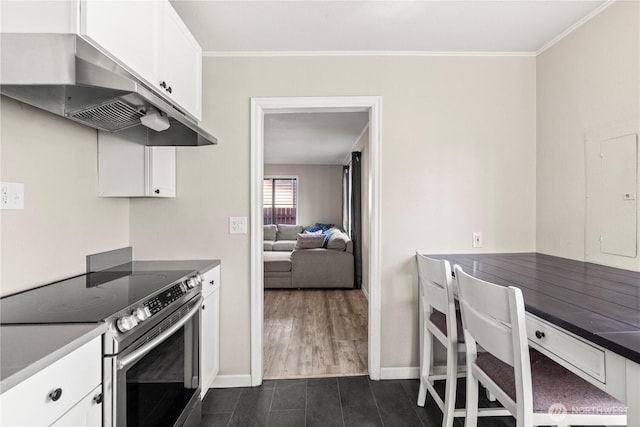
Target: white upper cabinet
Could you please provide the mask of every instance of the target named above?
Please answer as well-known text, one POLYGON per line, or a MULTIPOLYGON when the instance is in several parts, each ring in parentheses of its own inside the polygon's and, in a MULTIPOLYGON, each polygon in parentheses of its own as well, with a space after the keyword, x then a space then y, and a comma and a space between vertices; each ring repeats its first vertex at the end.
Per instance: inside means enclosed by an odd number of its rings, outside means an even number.
POLYGON ((81 35, 88 40, 102 49, 124 66, 139 77, 150 82, 155 82, 158 77, 158 56, 162 3, 155 1, 121 1, 83 0, 80 5, 81 11, 81 35))
POLYGON ((164 84, 161 89, 167 91, 175 102, 185 108, 200 121, 201 117, 201 67, 202 49, 168 1, 163 6, 164 11, 163 15, 162 34, 159 56, 160 60, 159 69, 160 84, 164 84))
POLYGON ((98 196, 103 197, 176 197, 176 147, 170 146, 143 146, 124 139, 119 136, 108 132, 98 131, 98 196))
POLYGON ((59 1, 50 1, 46 0, 34 1, 6 1, 2 0, 0 4, 1 11, 0 16, 0 31, 3 33, 42 33, 63 34, 78 33, 77 22, 78 24, 77 13, 78 4, 76 0, 59 1))
POLYGON ((147 189, 146 196, 153 197, 176 197, 176 147, 170 146, 167 147, 161 146, 156 147, 145 147, 145 159, 147 163, 147 179, 146 177, 147 189))
POLYGON ((112 56, 132 72, 145 81, 167 100, 196 119, 201 120, 201 49, 199 45, 168 1, 151 1, 137 0, 131 1, 81 0, 81 35, 112 56))
POLYGON ((78 34, 140 79, 167 101, 196 120, 201 121, 201 109, 202 49, 173 8, 168 0, 70 0, 52 1, 37 0, 33 1, 13 1, 3 2, 0 17, 0 31, 7 33, 53 33, 78 34))

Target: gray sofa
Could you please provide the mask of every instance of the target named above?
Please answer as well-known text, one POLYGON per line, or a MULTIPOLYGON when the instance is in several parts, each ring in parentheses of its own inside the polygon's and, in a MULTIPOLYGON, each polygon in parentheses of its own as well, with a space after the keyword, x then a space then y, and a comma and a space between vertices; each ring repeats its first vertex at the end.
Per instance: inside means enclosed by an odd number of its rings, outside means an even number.
POLYGON ((354 288, 354 270, 353 247, 352 241, 342 232, 334 227, 325 248, 300 249, 302 245, 297 243, 299 234, 303 233, 305 227, 301 225, 265 225, 264 230, 264 288, 354 288))

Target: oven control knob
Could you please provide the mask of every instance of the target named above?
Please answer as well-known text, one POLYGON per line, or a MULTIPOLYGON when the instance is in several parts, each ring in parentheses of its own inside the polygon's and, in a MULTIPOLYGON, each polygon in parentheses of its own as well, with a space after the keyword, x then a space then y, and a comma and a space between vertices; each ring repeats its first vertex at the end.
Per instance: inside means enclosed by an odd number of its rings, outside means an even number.
POLYGON ((195 288, 193 287, 197 286, 196 280, 192 277, 186 281, 187 286, 190 288, 195 288))
POLYGON ((186 283, 187 282, 184 282, 180 283, 180 289, 184 292, 185 292, 189 289, 186 283))
POLYGON ((204 283, 204 276, 199 273, 197 273, 196 276, 200 284, 204 283))
POLYGON ((151 313, 149 309, 146 307, 139 307, 134 310, 132 314, 138 322, 141 322, 151 317, 151 313))
POLYGON ((132 329, 138 325, 138 321, 136 319, 133 315, 126 315, 119 318, 116 323, 117 329, 121 332, 126 332, 132 329))

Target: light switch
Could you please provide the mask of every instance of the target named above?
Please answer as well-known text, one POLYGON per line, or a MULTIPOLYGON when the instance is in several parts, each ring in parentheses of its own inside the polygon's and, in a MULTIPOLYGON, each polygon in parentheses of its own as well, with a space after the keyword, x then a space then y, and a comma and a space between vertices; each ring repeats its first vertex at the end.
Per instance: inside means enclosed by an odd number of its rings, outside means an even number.
POLYGON ((229 217, 229 234, 247 234, 247 217, 229 217))
POLYGON ((480 232, 473 232, 472 239, 473 237, 472 246, 474 248, 478 248, 482 247, 482 233, 480 232))
POLYGON ((24 209, 24 183, 16 183, 2 182, 0 185, 1 190, 0 193, 0 209, 7 210, 17 210, 24 209))

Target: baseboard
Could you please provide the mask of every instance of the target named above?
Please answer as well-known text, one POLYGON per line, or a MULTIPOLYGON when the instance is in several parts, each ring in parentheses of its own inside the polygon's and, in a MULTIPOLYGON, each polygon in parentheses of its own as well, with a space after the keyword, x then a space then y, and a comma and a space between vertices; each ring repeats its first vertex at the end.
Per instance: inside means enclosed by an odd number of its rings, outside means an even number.
POLYGON ((366 288, 363 287, 361 288, 362 292, 367 300, 369 300, 369 294, 366 288))
POLYGON ((382 380, 401 379, 418 379, 419 377, 420 367, 382 367, 380 370, 380 377, 382 380))
POLYGON ((215 379, 212 385, 212 388, 224 388, 247 387, 251 387, 251 375, 247 374, 242 375, 218 375, 215 379))

